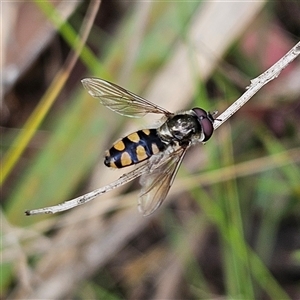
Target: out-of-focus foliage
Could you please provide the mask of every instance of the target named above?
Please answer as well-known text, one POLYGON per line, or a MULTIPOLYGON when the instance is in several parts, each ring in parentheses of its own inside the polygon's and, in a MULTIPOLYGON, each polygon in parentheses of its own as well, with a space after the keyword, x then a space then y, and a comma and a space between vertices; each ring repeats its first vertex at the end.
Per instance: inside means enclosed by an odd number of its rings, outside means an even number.
MULTIPOLYGON (((157 95, 152 101, 174 110, 197 106, 221 112, 243 92, 250 79, 257 76, 289 50, 299 39, 294 28, 299 28, 299 18, 289 18, 291 23, 282 23, 282 15, 300 13, 298 2, 281 2, 244 8, 243 3, 187 2, 150 2, 132 3, 103 1, 85 50, 94 52, 100 61, 91 66, 84 61, 80 61, 70 76, 65 88, 30 142, 2 187, 2 296, 17 298, 139 299, 212 298, 222 297, 236 299, 299 299, 300 293, 297 283, 300 277, 299 256, 300 179, 299 106, 299 58, 216 132, 207 144, 194 147, 187 155, 165 203, 156 214, 148 218, 141 217, 136 208, 138 185, 133 184, 95 200, 91 203, 60 215, 32 217, 24 217, 24 210, 56 204, 114 180, 122 173, 108 171, 102 162, 103 153, 113 141, 129 132, 152 124, 151 117, 144 122, 123 118, 102 107, 84 91, 80 83, 81 77, 105 77, 142 96, 157 95), (232 35, 223 33, 228 22, 236 19, 237 25, 242 28, 240 34, 232 27, 232 35), (199 69, 198 55, 204 56, 203 69, 199 69), (174 91, 174 97, 166 97, 169 91, 174 91), (189 61, 183 67, 180 61, 189 61), (182 84, 177 84, 178 78, 182 79, 182 84)), ((11 35, 38 39, 41 34, 30 29, 38 27, 44 35, 47 30, 52 32, 41 48, 37 42, 23 48, 29 61, 29 53, 36 54, 30 65, 6 92, 2 108, 2 154, 7 153, 29 117, 67 57, 71 36, 59 29, 51 30, 46 20, 52 23, 49 9, 47 17, 35 3, 3 4, 16 23, 10 23, 11 35), (35 12, 40 19, 32 16, 35 12)), ((78 33, 87 14, 88 2, 71 7, 63 6, 63 1, 55 8, 74 32, 78 33)), ((11 49, 7 43, 4 70, 10 71, 15 59, 22 54, 22 47, 11 49)))

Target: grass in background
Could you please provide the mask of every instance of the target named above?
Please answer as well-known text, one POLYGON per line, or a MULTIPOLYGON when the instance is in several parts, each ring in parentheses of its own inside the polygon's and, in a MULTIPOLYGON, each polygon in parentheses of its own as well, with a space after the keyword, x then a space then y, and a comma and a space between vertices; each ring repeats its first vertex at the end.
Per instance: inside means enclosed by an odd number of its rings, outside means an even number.
MULTIPOLYGON (((97 298, 120 299, 130 295, 134 290, 134 286, 125 286, 126 278, 114 276, 114 268, 124 272, 130 263, 135 266, 127 276, 138 276, 140 282, 136 283, 142 289, 148 278, 156 287, 165 282, 160 265, 171 267, 175 261, 180 266, 184 283, 180 282, 186 293, 194 298, 211 298, 221 296, 232 298, 257 299, 266 294, 271 299, 288 298, 284 289, 274 278, 268 268, 272 254, 277 242, 276 237, 282 221, 291 214, 299 217, 299 202, 293 199, 299 199, 299 168, 292 163, 280 168, 275 168, 246 178, 233 178, 206 186, 192 189, 181 198, 188 199, 195 199, 200 208, 178 215, 164 205, 161 215, 148 230, 149 237, 136 228, 136 236, 150 245, 141 253, 119 248, 122 257, 122 251, 130 257, 120 266, 105 266, 98 274, 110 273, 111 282, 109 288, 103 284, 98 285, 97 274, 92 274, 92 278, 73 290, 74 295, 83 299, 90 295, 97 298), (218 266, 220 282, 214 282, 207 273, 207 269, 203 270, 201 262, 205 253, 204 244, 213 229, 218 233, 219 249, 216 259, 220 262, 218 266), (161 237, 150 243, 154 231, 159 231, 161 237), (253 214, 261 217, 260 224, 255 224, 253 214), (249 246, 253 229, 255 233, 255 241, 249 246), (163 254, 157 255, 159 249, 164 249, 163 254), (155 256, 158 261, 148 259, 155 256), (152 264, 158 264, 156 268, 152 269, 152 264), (141 272, 141 266, 145 266, 141 272)), ((23 213, 25 209, 46 206, 62 202, 76 194, 99 159, 99 154, 104 152, 107 146, 104 142, 114 138, 121 123, 127 121, 120 117, 113 118, 78 85, 71 94, 67 104, 61 112, 51 112, 48 122, 51 133, 47 142, 20 175, 5 204, 5 217, 14 228, 5 227, 4 232, 8 234, 10 230, 18 233, 20 245, 28 260, 43 260, 43 253, 29 251, 30 240, 23 240, 23 234, 33 231, 38 235, 51 232, 52 226, 39 229, 46 217, 24 218, 23 213)), ((166 61, 178 36, 184 37, 192 14, 196 7, 197 3, 187 3, 183 5, 167 3, 156 3, 152 5, 145 33, 140 42, 138 55, 132 65, 126 88, 137 93, 142 90, 166 61)), ((284 152, 299 145, 294 142, 295 136, 287 136, 284 141, 278 139, 264 128, 262 122, 253 125, 256 129, 243 128, 244 119, 237 117, 215 134, 219 137, 196 150, 205 152, 208 158, 203 173, 251 160, 261 156, 284 152), (258 144, 244 143, 244 133, 251 139, 256 139, 258 144)), ((89 54, 89 63, 82 59, 88 66, 87 76, 105 77, 100 74, 108 74, 112 78, 118 78, 119 71, 126 62, 124 51, 135 30, 135 14, 130 10, 121 24, 118 32, 105 47, 104 52, 99 58, 100 64, 89 54)), ((14 282, 19 280, 14 261, 2 264, 2 290, 4 294, 9 293, 14 282)), ((220 89, 224 91, 229 102, 240 93, 226 80, 220 81, 219 74, 212 82, 220 89)), ((63 38, 71 43, 74 39, 74 32, 65 24, 59 31, 63 38)), ((197 105, 212 103, 203 83, 200 91, 201 99, 197 98, 197 105)), ((102 31, 95 28, 92 33, 92 37, 103 36, 102 31)), ((187 177, 191 174, 183 168, 178 175, 187 177)), ((211 106, 222 106, 224 102, 217 99, 211 106)), ((58 223, 62 215, 50 216, 58 223)), ((15 247, 6 244, 5 252, 15 247)), ((84 53, 89 53, 87 46, 84 53)), ((186 189, 182 185, 182 193, 186 189)), ((250 68, 253 62, 248 62, 250 68)), ((133 242, 132 250, 136 247, 133 242)), ((242 62, 247 63, 245 57, 242 62)))

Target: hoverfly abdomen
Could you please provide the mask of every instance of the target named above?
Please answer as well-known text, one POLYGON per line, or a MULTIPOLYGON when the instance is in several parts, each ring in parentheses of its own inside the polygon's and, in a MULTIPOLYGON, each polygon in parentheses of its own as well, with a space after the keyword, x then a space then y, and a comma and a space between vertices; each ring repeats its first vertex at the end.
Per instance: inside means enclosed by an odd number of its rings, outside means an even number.
POLYGON ((121 168, 135 164, 139 163, 151 157, 152 155, 164 150, 166 146, 161 140, 157 134, 157 129, 143 129, 128 135, 122 139, 117 141, 110 149, 106 151, 105 156, 104 164, 109 167, 117 168, 121 168))

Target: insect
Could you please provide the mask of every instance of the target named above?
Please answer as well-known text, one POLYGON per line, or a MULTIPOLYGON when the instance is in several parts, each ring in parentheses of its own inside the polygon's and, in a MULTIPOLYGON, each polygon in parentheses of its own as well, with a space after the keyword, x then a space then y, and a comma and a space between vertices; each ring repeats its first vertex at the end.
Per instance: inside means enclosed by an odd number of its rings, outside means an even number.
POLYGON ((113 168, 122 168, 131 165, 137 165, 137 168, 130 172, 121 176, 119 179, 108 185, 76 198, 54 206, 38 209, 25 211, 25 215, 31 215, 43 213, 54 213, 66 210, 85 203, 100 195, 120 186, 140 176, 141 191, 139 196, 138 205, 139 209, 145 216, 153 213, 162 203, 166 197, 175 177, 181 163, 187 151, 192 145, 209 140, 213 133, 214 129, 213 124, 215 120, 213 116, 216 112, 212 114, 201 108, 194 108, 190 110, 177 113, 172 113, 165 109, 113 83, 97 78, 86 78, 81 81, 84 87, 90 95, 100 100, 100 103, 117 113, 129 117, 140 117, 150 113, 162 115, 164 122, 157 128, 143 129, 130 134, 114 143, 112 147, 105 152, 105 157, 104 162, 106 166, 113 168))

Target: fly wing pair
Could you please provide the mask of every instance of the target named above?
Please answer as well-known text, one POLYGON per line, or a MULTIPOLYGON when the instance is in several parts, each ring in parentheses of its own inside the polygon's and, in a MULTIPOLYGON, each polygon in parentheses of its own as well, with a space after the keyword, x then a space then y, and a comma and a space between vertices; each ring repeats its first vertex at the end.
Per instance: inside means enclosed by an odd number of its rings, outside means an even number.
MULTIPOLYGON (((186 152, 189 147, 180 147, 173 150, 171 145, 165 151, 155 155, 148 160, 145 166, 145 172, 137 176, 141 176, 140 181, 142 187, 138 202, 140 211, 145 215, 149 215, 155 211, 161 204, 166 197, 175 177, 179 167, 186 152)), ((99 99, 101 104, 121 115, 131 117, 141 117, 148 113, 163 114, 168 118, 174 114, 157 105, 119 86, 104 80, 96 78, 86 78, 82 80, 83 86, 89 93, 92 96, 99 99)), ((124 183, 125 185, 127 176, 124 176, 124 183)), ((130 175, 133 171, 125 175, 130 175)))

